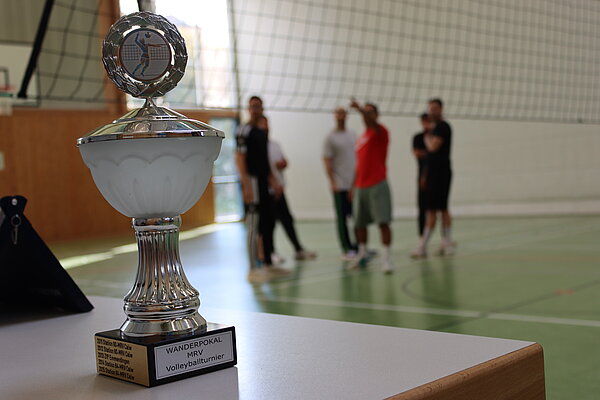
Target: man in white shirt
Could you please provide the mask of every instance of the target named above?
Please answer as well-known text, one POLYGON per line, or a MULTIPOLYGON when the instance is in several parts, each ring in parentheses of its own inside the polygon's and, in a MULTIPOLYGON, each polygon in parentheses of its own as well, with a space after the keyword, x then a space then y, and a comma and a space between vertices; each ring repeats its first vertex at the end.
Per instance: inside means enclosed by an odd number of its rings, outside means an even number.
POLYGON ((355 150, 356 136, 356 132, 346 129, 346 120, 347 114, 345 109, 341 107, 335 110, 334 115, 336 122, 336 128, 330 132, 325 141, 323 154, 326 172, 333 195, 336 214, 337 230, 339 240, 342 251, 342 258, 345 260, 352 260, 356 255, 357 246, 350 238, 347 221, 352 215, 351 189, 353 185, 356 162, 355 150))
MULTIPOLYGON (((288 167, 288 163, 279 144, 269 138, 269 131, 268 120, 264 115, 259 119, 258 127, 267 133, 268 143, 268 154, 271 172, 277 182, 282 188, 282 192, 280 197, 274 199, 274 208, 275 220, 281 222, 287 235, 295 250, 295 259, 300 260, 315 259, 316 253, 306 250, 301 244, 295 229, 294 220, 289 209, 285 196, 285 181, 283 175, 283 170, 288 167)), ((273 243, 274 261, 283 261, 283 259, 275 253, 275 247, 273 243)))

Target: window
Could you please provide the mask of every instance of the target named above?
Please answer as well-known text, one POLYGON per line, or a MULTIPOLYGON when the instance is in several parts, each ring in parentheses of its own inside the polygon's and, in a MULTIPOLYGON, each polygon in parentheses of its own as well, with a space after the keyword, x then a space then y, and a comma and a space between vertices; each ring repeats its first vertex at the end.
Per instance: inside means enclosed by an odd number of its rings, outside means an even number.
MULTIPOLYGON (((167 93, 161 100, 165 106, 172 108, 185 109, 201 108, 206 109, 230 109, 235 108, 235 84, 231 61, 232 55, 230 41, 229 23, 227 11, 227 2, 223 0, 204 1, 194 0, 154 0, 155 10, 176 26, 185 40, 188 54, 188 60, 185 74, 175 89, 167 93)), ((121 5, 122 14, 137 12, 137 2, 122 0, 121 5)), ((143 100, 138 99, 128 96, 128 106, 132 108, 139 107, 143 104, 143 100)))
POLYGON ((217 222, 223 222, 236 221, 241 219, 243 215, 243 204, 241 194, 239 179, 235 163, 235 130, 237 127, 237 121, 233 118, 212 118, 209 123, 216 128, 222 130, 226 136, 223 141, 221 151, 219 157, 215 163, 212 180, 215 194, 215 217, 217 222))

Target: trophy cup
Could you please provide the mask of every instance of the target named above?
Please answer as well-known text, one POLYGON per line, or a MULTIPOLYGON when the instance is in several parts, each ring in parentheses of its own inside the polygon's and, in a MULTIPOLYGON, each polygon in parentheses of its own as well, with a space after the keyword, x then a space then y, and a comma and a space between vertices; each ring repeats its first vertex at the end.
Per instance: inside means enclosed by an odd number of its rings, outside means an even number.
POLYGON ((197 312, 200 304, 197 290, 188 282, 180 262, 178 237, 182 214, 192 207, 202 195, 211 176, 213 164, 218 156, 224 134, 212 127, 154 103, 153 98, 164 94, 175 87, 184 74, 187 56, 184 40, 175 26, 160 16, 145 11, 121 17, 110 29, 103 43, 103 62, 109 77, 120 89, 136 97, 146 98, 143 107, 130 111, 118 120, 97 129, 78 139, 77 144, 85 163, 91 171, 95 183, 105 199, 119 212, 131 218, 138 246, 138 268, 135 283, 124 299, 124 310, 127 317, 121 328, 98 333, 95 337, 97 369, 98 373, 150 387, 233 366, 237 363, 234 327, 209 323, 197 312))

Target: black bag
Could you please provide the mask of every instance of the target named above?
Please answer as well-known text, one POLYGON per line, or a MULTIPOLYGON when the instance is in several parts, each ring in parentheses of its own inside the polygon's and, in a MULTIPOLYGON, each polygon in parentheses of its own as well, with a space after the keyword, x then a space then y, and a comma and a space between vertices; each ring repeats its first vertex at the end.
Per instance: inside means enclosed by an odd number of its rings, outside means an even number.
POLYGON ((94 308, 77 285, 63 268, 60 263, 38 234, 24 215, 24 209, 27 202, 26 198, 22 196, 8 196, 0 199, 0 303, 0 314, 15 307, 21 308, 50 309, 57 307, 70 312, 88 312, 94 308))

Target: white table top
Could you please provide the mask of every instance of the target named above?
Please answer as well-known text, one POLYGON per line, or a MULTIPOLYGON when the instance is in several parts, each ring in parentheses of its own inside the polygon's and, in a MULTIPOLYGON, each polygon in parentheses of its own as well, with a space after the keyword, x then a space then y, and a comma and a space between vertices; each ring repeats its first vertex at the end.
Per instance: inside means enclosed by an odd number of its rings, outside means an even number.
POLYGON ((96 374, 93 339, 94 333, 119 327, 125 318, 121 299, 89 297, 95 308, 92 312, 0 326, 0 399, 151 399, 320 399, 327 398, 362 399, 385 398, 534 344, 529 342, 462 335, 258 313, 201 308, 201 314, 209 321, 235 325, 237 338, 238 363, 236 367, 151 388, 147 388, 96 374))

